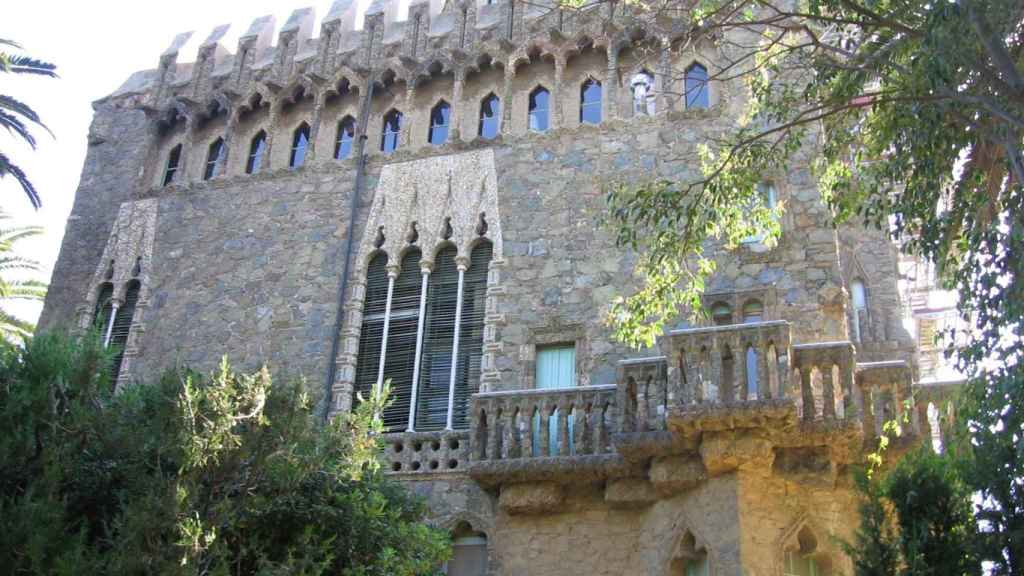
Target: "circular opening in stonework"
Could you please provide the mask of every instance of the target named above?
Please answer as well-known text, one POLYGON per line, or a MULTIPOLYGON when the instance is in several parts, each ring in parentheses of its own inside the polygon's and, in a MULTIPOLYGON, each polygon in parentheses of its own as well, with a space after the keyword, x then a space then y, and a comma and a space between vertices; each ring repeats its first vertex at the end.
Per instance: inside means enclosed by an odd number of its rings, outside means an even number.
POLYGON ((413 448, 415 452, 420 452, 422 449, 422 443, 420 442, 416 442, 413 444, 413 448))
POLYGON ((458 450, 460 446, 458 439, 450 439, 449 442, 449 448, 452 450, 458 450))
POLYGON ((436 460, 431 460, 429 464, 430 469, 432 470, 436 470, 439 466, 439 462, 436 460))
POLYGON ((437 440, 435 440, 431 442, 431 446, 432 450, 437 451, 440 449, 440 442, 437 440))
POLYGON ((453 459, 450 459, 447 464, 449 469, 453 469, 457 468, 458 464, 457 460, 453 459))
POLYGON ((404 446, 400 441, 399 443, 395 443, 393 446, 393 450, 395 453, 399 453, 403 451, 404 447, 404 446))
POLYGON ((411 466, 414 471, 415 471, 419 470, 421 466, 420 462, 416 461, 414 462, 413 462, 411 466))
POLYGON ((401 471, 403 465, 399 462, 394 462, 392 465, 392 470, 395 472, 401 471))

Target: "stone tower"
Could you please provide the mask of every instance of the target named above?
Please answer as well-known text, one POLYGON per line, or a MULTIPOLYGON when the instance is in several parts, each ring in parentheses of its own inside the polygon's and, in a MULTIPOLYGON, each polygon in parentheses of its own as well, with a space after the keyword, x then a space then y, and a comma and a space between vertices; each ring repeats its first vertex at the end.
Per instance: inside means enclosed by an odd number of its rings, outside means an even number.
POLYGON ((195 63, 176 61, 190 34, 178 36, 153 70, 138 72, 114 93, 96 103, 85 167, 40 327, 100 328, 123 352, 115 368, 121 386, 178 361, 207 370, 225 353, 239 369, 263 363, 322 388, 328 412, 349 411, 357 395, 391 380, 394 403, 386 413, 385 469, 430 501, 433 522, 451 529, 456 551, 450 575, 726 575, 837 574, 850 568, 831 536, 849 537, 857 519, 848 470, 872 444, 884 420, 906 413, 911 438, 932 434, 920 400, 932 392, 916 385, 917 344, 903 326, 907 306, 897 288, 898 252, 883 233, 852 226, 834 228, 804 159, 785 174, 764 175, 766 200, 784 206, 781 241, 771 248, 754 238, 718 256, 720 267, 704 297, 711 316, 702 326, 679 322, 650 350, 638 352, 615 343, 603 319, 612 299, 630 288, 634 261, 600 225, 606 183, 617 180, 692 177, 698 170, 697 144, 733 126, 742 106, 742 89, 726 82, 699 83, 722 62, 722 46, 688 41, 686 25, 665 15, 652 22, 613 1, 573 12, 520 0, 414 1, 401 21, 394 1, 373 4, 357 30, 355 2, 338 0, 315 31, 312 9, 296 10, 278 32, 272 16, 254 20, 232 53, 220 44, 228 26, 217 27, 199 46, 195 63))

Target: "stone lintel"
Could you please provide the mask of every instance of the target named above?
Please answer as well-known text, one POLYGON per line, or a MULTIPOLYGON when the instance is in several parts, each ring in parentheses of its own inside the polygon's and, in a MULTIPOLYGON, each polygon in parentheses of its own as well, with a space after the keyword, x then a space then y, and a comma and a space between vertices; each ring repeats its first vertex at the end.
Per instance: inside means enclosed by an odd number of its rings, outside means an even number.
POLYGON ((499 506, 510 514, 534 514, 555 512, 560 510, 564 501, 564 496, 561 486, 553 482, 532 482, 528 483, 511 484, 503 486, 499 498, 499 506))

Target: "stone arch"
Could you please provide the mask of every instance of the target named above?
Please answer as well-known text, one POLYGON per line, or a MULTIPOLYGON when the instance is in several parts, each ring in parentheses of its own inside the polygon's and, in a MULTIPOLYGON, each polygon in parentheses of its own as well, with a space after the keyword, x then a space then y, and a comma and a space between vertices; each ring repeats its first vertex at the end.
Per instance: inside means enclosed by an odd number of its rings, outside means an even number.
POLYGON ((841 556, 831 543, 833 539, 829 537, 827 533, 817 527, 808 514, 804 512, 795 520, 776 543, 777 559, 776 573, 784 573, 787 567, 787 562, 794 560, 813 561, 817 567, 816 576, 831 576, 837 572, 841 556))
POLYGON ((695 523, 686 512, 681 511, 669 530, 662 533, 660 539, 657 543, 646 573, 651 574, 664 574, 668 575, 685 574, 683 570, 685 566, 684 557, 689 554, 702 551, 706 558, 708 567, 708 576, 713 575, 716 561, 715 551, 708 545, 707 541, 695 523))
POLYGON ((269 90, 263 84, 255 84, 250 90, 239 102, 234 111, 235 119, 239 121, 243 115, 256 111, 260 108, 269 107, 273 98, 269 90))

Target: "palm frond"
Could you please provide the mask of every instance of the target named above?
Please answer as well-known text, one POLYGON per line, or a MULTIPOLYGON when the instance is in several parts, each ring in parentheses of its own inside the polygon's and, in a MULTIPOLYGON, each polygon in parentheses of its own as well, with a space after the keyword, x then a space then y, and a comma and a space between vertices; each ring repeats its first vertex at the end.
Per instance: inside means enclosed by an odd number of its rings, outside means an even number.
POLYGON ((52 131, 44 124, 36 112, 28 105, 8 95, 0 95, 0 109, 5 109, 9 110, 15 114, 19 114, 31 122, 43 128, 53 136, 52 131))
POLYGON ((16 74, 30 74, 41 75, 51 77, 56 77, 56 65, 27 56, 21 55, 10 55, 0 53, 0 72, 8 72, 16 74))
POLYGON ((38 280, 20 280, 7 283, 0 282, 0 298, 5 299, 11 299, 41 301, 45 298, 48 289, 48 285, 38 280))
POLYGON ((20 50, 22 48, 19 44, 14 41, 8 39, 0 38, 0 45, 9 46, 20 50))
POLYGON ((18 181, 33 207, 37 209, 41 206, 41 200, 34 186, 23 170, 16 165, 4 154, 0 152, 0 178, 10 174, 18 181))
POLYGON ((34 324, 22 320, 0 308, 0 336, 10 341, 16 340, 26 336, 30 336, 35 328, 34 324))

